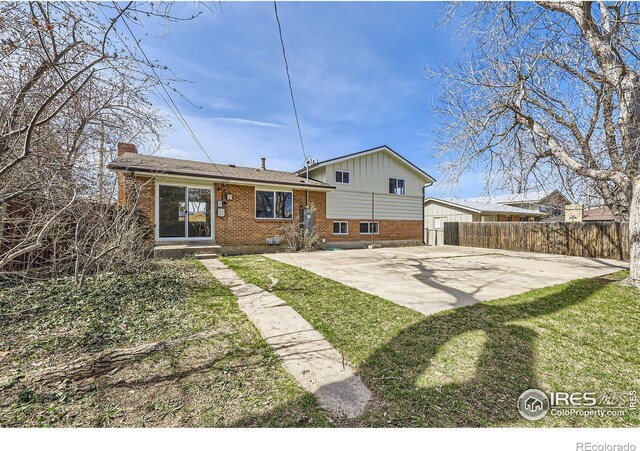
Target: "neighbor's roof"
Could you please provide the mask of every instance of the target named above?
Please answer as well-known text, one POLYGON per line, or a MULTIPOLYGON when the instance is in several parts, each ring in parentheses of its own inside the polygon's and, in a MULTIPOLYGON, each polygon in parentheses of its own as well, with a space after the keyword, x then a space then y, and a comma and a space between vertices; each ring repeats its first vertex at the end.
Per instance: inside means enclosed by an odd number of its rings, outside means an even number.
POLYGON ((456 199, 438 198, 430 197, 425 199, 425 203, 430 202, 430 201, 460 208, 476 213, 483 214, 508 214, 524 216, 545 216, 545 214, 538 211, 529 210, 511 206, 487 202, 479 202, 468 199, 456 199))
POLYGON ((485 202, 502 204, 503 203, 519 203, 538 202, 547 197, 555 193, 567 198, 556 189, 550 192, 542 191, 532 191, 523 193, 488 196, 475 197, 466 199, 469 201, 485 202))
MULTIPOLYGON (((402 161, 403 163, 422 176, 432 182, 436 181, 434 178, 391 148, 385 145, 361 151, 314 163, 308 167, 311 170, 350 159, 384 151, 392 155, 402 161)), ((300 175, 308 169, 305 167, 295 172, 300 175)))
POLYGON ((109 169, 130 171, 147 172, 161 174, 199 177, 220 180, 252 182, 263 184, 270 184, 313 187, 318 188, 331 189, 335 187, 319 181, 302 177, 290 172, 271 170, 262 170, 258 168, 253 168, 169 158, 126 152, 109 164, 109 169))
POLYGON ((601 207, 595 207, 584 211, 583 217, 583 221, 613 221, 614 219, 610 209, 605 206, 601 207))

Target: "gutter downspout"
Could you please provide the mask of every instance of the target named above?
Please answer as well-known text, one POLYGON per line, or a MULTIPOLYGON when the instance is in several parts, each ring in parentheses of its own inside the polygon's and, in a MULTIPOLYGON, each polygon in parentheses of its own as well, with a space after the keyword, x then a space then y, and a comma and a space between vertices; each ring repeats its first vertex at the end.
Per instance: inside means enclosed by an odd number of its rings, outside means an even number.
MULTIPOLYGON (((309 162, 307 158, 306 165, 306 178, 308 184, 309 178, 309 162)), ((309 206, 309 191, 307 188, 306 193, 306 207, 308 210, 309 206)))
POLYGON ((426 192, 426 188, 430 187, 432 186, 434 182, 433 181, 423 185, 423 190, 422 207, 421 205, 422 211, 422 221, 423 225, 422 229, 423 239, 423 244, 426 245, 428 240, 428 232, 426 229, 425 214, 424 210, 425 206, 426 192))
POLYGON ((373 232, 374 228, 375 214, 375 192, 372 192, 372 197, 371 216, 371 220, 370 229, 372 242, 372 246, 375 246, 375 233, 373 232))

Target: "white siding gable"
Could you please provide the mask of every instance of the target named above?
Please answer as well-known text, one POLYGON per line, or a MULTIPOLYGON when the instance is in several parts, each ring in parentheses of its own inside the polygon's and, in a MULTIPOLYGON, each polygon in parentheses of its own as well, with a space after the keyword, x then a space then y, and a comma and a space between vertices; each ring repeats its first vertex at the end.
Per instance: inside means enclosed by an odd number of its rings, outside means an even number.
MULTIPOLYGON (((384 150, 378 152, 355 157, 350 159, 327 165, 316 170, 324 170, 322 174, 326 183, 337 185, 335 189, 362 192, 388 194, 389 177, 406 179, 406 196, 422 196, 423 185, 428 181, 415 170, 399 159, 384 150), (335 170, 345 170, 351 172, 350 185, 336 184, 335 170)), ((312 170, 312 178, 318 179, 312 170)))
POLYGON ((335 186, 336 189, 327 193, 327 219, 371 219, 375 219, 419 220, 423 219, 423 186, 431 180, 382 147, 379 151, 368 153, 328 164, 310 171, 310 177, 335 186), (405 180, 405 195, 389 194, 389 178, 400 178, 405 180), (337 170, 350 172, 350 184, 336 183, 335 174, 337 170))
POLYGON ((435 218, 442 218, 442 222, 474 222, 474 215, 473 213, 463 209, 431 201, 426 204, 424 208, 425 220, 425 228, 430 229, 436 228, 435 218))

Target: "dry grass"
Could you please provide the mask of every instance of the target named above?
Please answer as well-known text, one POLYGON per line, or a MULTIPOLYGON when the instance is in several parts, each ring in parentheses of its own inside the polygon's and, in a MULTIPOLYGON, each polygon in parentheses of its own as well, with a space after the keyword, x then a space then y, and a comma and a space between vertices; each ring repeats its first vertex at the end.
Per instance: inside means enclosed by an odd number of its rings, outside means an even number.
POLYGON ((0 369, 16 374, 44 365, 63 362, 96 350, 210 330, 218 331, 215 337, 191 342, 180 348, 154 355, 107 375, 74 383, 63 383, 52 386, 15 386, 3 392, 0 402, 0 426, 11 427, 40 426, 127 427, 321 426, 329 421, 316 403, 282 368, 278 359, 238 307, 232 294, 196 262, 159 262, 153 273, 140 274, 123 281, 115 281, 106 276, 88 281, 81 295, 63 280, 0 292, 0 313, 11 319, 0 326, 0 369), (14 315, 31 305, 39 308, 25 315, 14 315), (279 409, 286 405, 279 415, 262 416, 264 412, 279 409))

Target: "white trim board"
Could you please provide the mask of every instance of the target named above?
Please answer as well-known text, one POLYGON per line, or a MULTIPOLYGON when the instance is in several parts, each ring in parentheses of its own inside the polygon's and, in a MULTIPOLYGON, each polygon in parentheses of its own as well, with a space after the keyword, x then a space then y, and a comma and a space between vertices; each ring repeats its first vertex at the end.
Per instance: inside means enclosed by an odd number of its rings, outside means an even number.
POLYGON ((187 183, 199 183, 203 184, 210 183, 226 183, 229 185, 256 186, 267 185, 270 187, 277 187, 296 190, 322 191, 324 192, 333 191, 335 187, 323 187, 292 184, 272 183, 264 181, 242 181, 217 177, 205 177, 189 176, 150 172, 148 171, 137 171, 115 170, 116 173, 131 174, 133 171, 137 176, 152 177, 163 184, 165 180, 175 180, 173 181, 183 180, 187 183))

